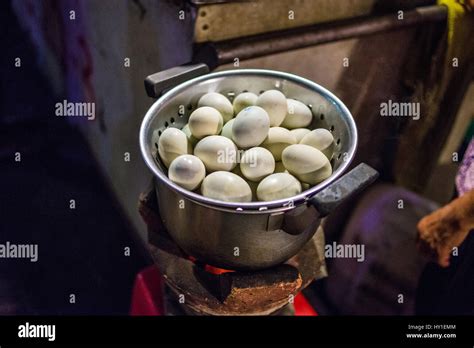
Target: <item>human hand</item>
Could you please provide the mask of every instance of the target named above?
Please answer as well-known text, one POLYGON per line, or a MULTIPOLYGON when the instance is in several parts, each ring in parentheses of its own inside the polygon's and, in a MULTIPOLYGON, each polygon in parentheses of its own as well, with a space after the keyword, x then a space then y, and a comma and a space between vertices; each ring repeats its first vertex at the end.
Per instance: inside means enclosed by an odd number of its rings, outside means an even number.
POLYGON ((438 264, 443 267, 448 267, 451 255, 454 247, 458 247, 464 240, 468 234, 474 227, 474 189, 464 195, 451 202, 451 203, 435 211, 431 214, 423 218, 418 224, 418 246, 420 250, 429 256, 437 260, 438 264))

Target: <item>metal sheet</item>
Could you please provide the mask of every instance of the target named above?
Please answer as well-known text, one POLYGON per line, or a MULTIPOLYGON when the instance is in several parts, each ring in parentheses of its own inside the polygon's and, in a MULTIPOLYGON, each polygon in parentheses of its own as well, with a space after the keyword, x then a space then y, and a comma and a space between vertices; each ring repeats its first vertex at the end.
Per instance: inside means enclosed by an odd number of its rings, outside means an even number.
POLYGON ((298 1, 276 0, 260 0, 254 1, 217 3, 199 6, 198 12, 195 24, 195 42, 217 41, 246 36, 262 33, 314 24, 369 14, 376 0, 345 0, 343 7, 339 1, 329 0, 302 0, 298 1))
POLYGON ((421 24, 446 21, 447 11, 444 6, 427 6, 404 12, 404 20, 399 20, 396 13, 379 16, 368 16, 331 23, 308 26, 282 31, 214 43, 206 43, 199 46, 196 51, 193 60, 200 62, 204 62, 212 68, 224 64, 232 62, 237 58, 243 60, 303 48, 329 42, 371 35, 392 30, 399 30, 403 28, 421 24))

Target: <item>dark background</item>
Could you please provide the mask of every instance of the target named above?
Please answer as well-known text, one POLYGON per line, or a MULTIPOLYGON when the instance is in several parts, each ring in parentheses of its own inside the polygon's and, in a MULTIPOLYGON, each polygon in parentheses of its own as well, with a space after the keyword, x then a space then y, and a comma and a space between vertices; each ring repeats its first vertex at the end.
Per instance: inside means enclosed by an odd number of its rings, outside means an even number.
POLYGON ((23 58, 22 69, 15 69, 12 63, 14 58, 8 53, 0 53, 0 64, 1 70, 0 89, 0 243, 38 244, 38 260, 35 264, 26 259, 2 259, 0 263, 0 315, 11 314, 128 314, 134 275, 149 263, 139 245, 133 240, 131 230, 113 198, 85 141, 78 130, 60 118, 50 117, 50 111, 54 109, 54 98, 48 82, 38 69, 34 50, 28 37, 20 28, 9 1, 0 1, 0 31, 2 46, 11 48, 10 52, 18 52, 23 58), (69 199, 76 199, 76 210, 69 209, 69 199), (124 247, 131 247, 131 256, 124 256, 124 247), (76 304, 69 303, 69 294, 75 294, 76 304), (21 152, 21 162, 15 162, 15 152, 21 152))
MULTIPOLYGON (((135 275, 150 263, 143 247, 134 241, 136 237, 111 193, 85 140, 79 131, 64 118, 52 117, 55 102, 67 98, 53 94, 48 78, 41 74, 37 56, 27 33, 22 31, 9 1, 0 1, 0 35, 3 51, 0 55, 0 194, 0 243, 39 244, 39 262, 33 263, 24 259, 0 259, 0 314, 127 314, 130 306, 131 291, 135 275), (13 66, 15 56, 22 56, 22 69, 13 66), (15 162, 15 152, 21 152, 21 162, 15 162), (70 199, 75 199, 76 209, 70 210, 70 199), (70 294, 75 294, 76 304, 69 303, 70 294), (123 255, 126 247, 131 248, 131 256, 123 255)), ((422 30, 408 29, 374 35, 359 41, 352 51, 351 66, 364 68, 349 69, 334 90, 351 110, 356 109, 356 120, 360 126, 360 144, 357 162, 364 161, 381 171, 381 179, 393 183, 395 175, 404 173, 393 168, 395 151, 400 142, 400 133, 406 124, 398 119, 386 120, 379 117, 379 103, 390 97, 403 99, 413 92, 405 83, 407 57, 415 56, 415 75, 422 75, 430 65, 425 63, 445 29, 441 25, 433 35, 429 49, 424 51, 422 30), (366 93, 365 98, 359 99, 361 93, 366 93)), ((388 211, 378 200, 379 194, 364 207, 378 207, 381 216, 392 218, 390 226, 385 219, 379 219, 381 228, 363 242, 374 241, 373 248, 382 250, 379 259, 364 271, 352 271, 344 264, 339 264, 339 278, 335 262, 327 261, 331 277, 315 283, 305 293, 321 314, 346 314, 355 308, 366 313, 380 313, 371 304, 384 303, 383 313, 399 313, 391 292, 384 293, 379 290, 389 282, 395 290, 399 286, 394 269, 401 263, 391 261, 384 250, 396 249, 390 242, 398 242, 399 260, 407 260, 404 254, 412 251, 404 244, 402 230, 416 233, 416 223, 425 213, 411 216, 411 224, 388 211), (347 295, 354 284, 355 274, 369 281, 369 287, 354 288, 365 302, 347 295), (326 285, 333 280, 333 288, 342 289, 340 296, 332 299, 340 308, 332 308, 326 285), (392 234, 381 243, 377 240, 382 233, 392 234), (338 282, 345 275, 347 283, 338 282)), ((344 235, 363 237, 363 224, 354 222, 352 232, 345 227, 356 205, 348 203, 327 224, 327 241, 338 240, 344 235)), ((152 57, 156 69, 187 62, 182 51, 192 50, 175 41, 169 46, 155 43, 168 58, 161 62, 152 57), (171 46, 176 49, 168 53, 171 46)), ((465 292, 461 296, 447 292, 442 302, 455 313, 464 312, 470 288, 456 284, 456 288, 465 292)), ((439 177, 433 187, 447 188, 448 196, 444 204, 452 198, 454 184, 452 177, 439 177)), ((393 13, 403 1, 384 1, 377 1, 376 11, 393 13)), ((450 273, 445 279, 432 275, 424 289, 438 289, 437 284, 449 284, 450 273)), ((415 181, 426 181, 426 175, 413 175, 408 182, 415 181)), ((142 77, 131 87, 142 94, 142 77)), ((424 157, 433 153, 432 148, 419 147, 424 157)), ((432 313, 438 298, 434 297, 426 307, 432 313)), ((413 263, 406 262, 404 272, 413 270, 413 263)), ((387 207, 398 198, 401 191, 396 191, 394 199, 388 200, 387 207)), ((417 285, 414 281, 407 286, 413 293, 417 285)), ((359 208, 361 220, 353 219, 359 223, 366 213, 359 208)), ((416 1, 421 5, 435 3, 431 1, 416 1)), ((467 141, 459 151, 461 157, 467 141)), ((135 197, 131 195, 131 205, 135 204, 135 197)), ((148 105, 138 103, 144 110, 148 105)), ((133 135, 136 130, 125 129, 133 135)), ((417 208, 407 212, 419 212, 417 208)), ((250 66, 257 63, 246 61, 250 66)))

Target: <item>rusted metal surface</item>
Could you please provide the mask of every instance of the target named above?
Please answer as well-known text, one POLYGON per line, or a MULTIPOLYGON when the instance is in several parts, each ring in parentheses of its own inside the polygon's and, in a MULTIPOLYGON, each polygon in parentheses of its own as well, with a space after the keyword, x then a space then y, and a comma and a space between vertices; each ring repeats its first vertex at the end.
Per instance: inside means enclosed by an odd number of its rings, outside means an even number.
POLYGON ((198 1, 198 7, 194 30, 194 42, 220 41, 224 40, 303 26, 369 14, 376 0, 344 0, 344 5, 337 1, 331 0, 301 0, 297 1, 279 0, 253 0, 251 1, 228 1, 213 3, 198 1))
POLYGON ((323 252, 324 246, 324 237, 321 227, 311 241, 294 257, 284 264, 260 271, 254 272, 228 272, 220 274, 212 273, 203 265, 198 262, 191 261, 176 245, 167 234, 162 225, 158 214, 156 199, 153 191, 140 197, 139 211, 149 229, 149 246, 153 259, 163 275, 168 286, 175 298, 174 302, 180 303, 187 313, 206 315, 266 315, 274 313, 289 304, 297 293, 316 279, 326 277, 326 271, 323 252))
POLYGON ((281 31, 218 42, 210 42, 197 47, 194 57, 194 61, 204 62, 212 67, 232 62, 237 58, 241 60, 259 57, 336 41, 356 38, 389 31, 396 30, 423 24, 446 21, 447 15, 446 7, 441 6, 427 6, 403 12, 403 19, 399 19, 398 13, 373 17, 365 17, 330 23, 307 26, 289 30, 281 31))

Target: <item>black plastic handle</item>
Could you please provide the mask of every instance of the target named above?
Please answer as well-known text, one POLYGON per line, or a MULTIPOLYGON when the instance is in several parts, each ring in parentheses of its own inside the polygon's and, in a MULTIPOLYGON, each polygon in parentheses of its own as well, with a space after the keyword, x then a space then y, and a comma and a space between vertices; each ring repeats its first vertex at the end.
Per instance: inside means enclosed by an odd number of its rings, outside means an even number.
POLYGON ((322 217, 326 216, 331 212, 341 203, 352 196, 364 190, 369 185, 375 181, 379 175, 377 171, 365 163, 361 163, 356 167, 310 199, 309 204, 313 205, 322 217))
POLYGON ((193 78, 200 76, 209 72, 209 68, 206 64, 200 63, 199 64, 179 66, 168 69, 148 76, 145 80, 145 88, 148 96, 155 98, 160 97, 166 90, 193 78))

